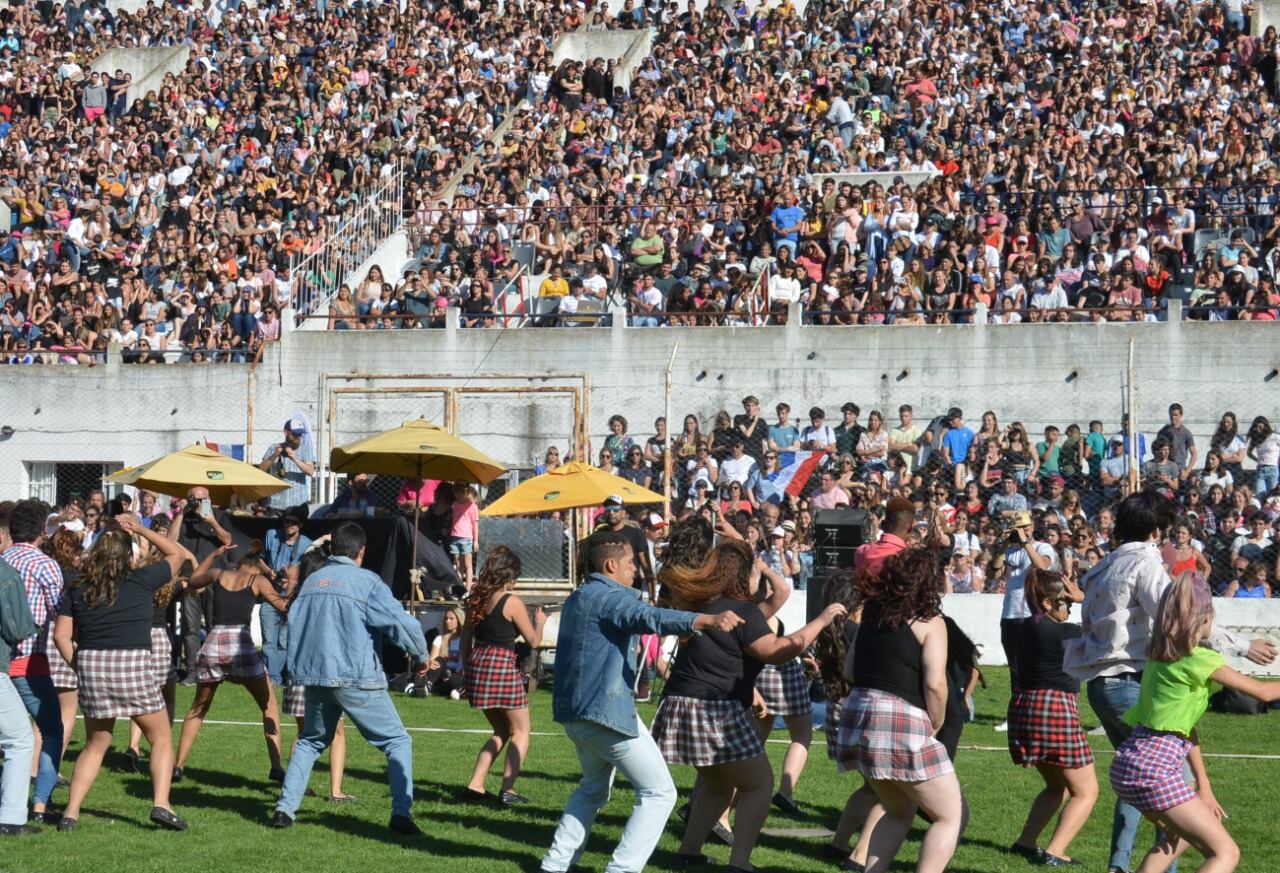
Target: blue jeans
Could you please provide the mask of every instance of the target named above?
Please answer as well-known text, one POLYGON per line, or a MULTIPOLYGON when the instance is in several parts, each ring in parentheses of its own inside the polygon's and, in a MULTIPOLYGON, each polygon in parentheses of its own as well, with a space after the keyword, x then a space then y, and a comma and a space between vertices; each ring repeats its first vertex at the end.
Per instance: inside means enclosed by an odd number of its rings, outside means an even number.
POLYGON ((275 808, 293 817, 302 801, 315 761, 332 742, 338 722, 345 712, 364 738, 387 757, 392 804, 392 816, 410 816, 413 797, 412 786, 412 742, 386 689, 369 690, 307 686, 305 690, 305 708, 304 725, 289 762, 281 796, 275 808))
POLYGON ((35 721, 42 742, 38 769, 32 799, 34 803, 47 804, 56 784, 63 746, 63 727, 59 702, 55 688, 49 676, 13 677, 12 683, 19 695, 26 710, 35 721))
POLYGON ((278 611, 264 603, 259 612, 259 620, 262 639, 262 653, 267 673, 273 684, 278 687, 283 685, 283 673, 287 652, 287 625, 278 611))
POLYGON ((542 860, 541 869, 550 873, 561 873, 574 866, 581 854, 598 811, 608 801, 615 772, 620 770, 636 791, 636 802, 605 873, 638 873, 643 870, 662 834, 677 797, 669 770, 648 730, 640 723, 638 737, 629 738, 613 730, 589 721, 575 721, 565 724, 565 731, 574 743, 583 773, 581 783, 569 799, 550 848, 542 860))
POLYGON ((31 761, 34 750, 34 736, 27 711, 19 694, 7 674, 0 671, 0 749, 4 751, 5 761, 0 780, 0 825, 24 825, 27 821, 27 802, 31 761))
MULTIPOLYGON (((1090 705, 1098 716, 1110 742, 1117 749, 1130 735, 1132 728, 1123 718, 1124 713, 1138 702, 1141 685, 1140 679, 1131 675, 1124 677, 1101 677, 1088 681, 1087 694, 1090 705)), ((1111 852, 1108 866, 1128 870, 1137 831, 1144 816, 1129 803, 1117 800, 1112 825, 1111 852)), ((1169 871, 1177 871, 1175 862, 1169 871)))
POLYGON ((1280 484, 1280 468, 1276 465, 1258 465, 1256 471, 1255 494, 1264 496, 1280 484))

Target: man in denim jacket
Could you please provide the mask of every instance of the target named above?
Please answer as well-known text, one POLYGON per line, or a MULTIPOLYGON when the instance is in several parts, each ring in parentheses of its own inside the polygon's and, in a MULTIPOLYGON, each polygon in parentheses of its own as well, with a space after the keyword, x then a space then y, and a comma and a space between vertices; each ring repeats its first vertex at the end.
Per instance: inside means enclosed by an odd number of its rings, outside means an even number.
POLYGON ((607 530, 593 535, 586 545, 591 576, 566 601, 559 627, 552 714, 573 741, 583 770, 582 782, 569 799, 551 846, 540 865, 546 873, 569 871, 580 855, 598 810, 607 802, 615 770, 620 770, 636 790, 636 804, 605 873, 637 873, 643 869, 660 837, 677 797, 673 781, 656 745, 636 712, 633 691, 636 672, 636 634, 683 635, 707 629, 731 630, 742 621, 733 611, 711 616, 647 606, 631 587, 635 574, 635 555, 629 542, 620 534, 607 530))
POLYGON ((387 691, 387 684, 379 653, 384 640, 420 661, 429 653, 420 623, 406 613, 379 576, 361 568, 366 542, 364 531, 353 522, 336 526, 330 537, 331 559, 305 580, 288 614, 289 632, 286 668, 289 681, 305 686, 304 730, 298 738, 271 825, 282 829, 290 826, 302 800, 315 760, 331 744, 339 718, 345 712, 366 739, 387 756, 392 803, 391 830, 412 836, 421 833, 411 818, 412 792, 412 742, 387 691))
POLYGON ((22 576, 4 561, 0 559, 0 747, 6 758, 0 781, 0 836, 15 836, 34 832, 38 829, 27 825, 29 778, 34 748, 34 735, 26 708, 8 675, 11 648, 36 633, 38 629, 31 616, 22 576))

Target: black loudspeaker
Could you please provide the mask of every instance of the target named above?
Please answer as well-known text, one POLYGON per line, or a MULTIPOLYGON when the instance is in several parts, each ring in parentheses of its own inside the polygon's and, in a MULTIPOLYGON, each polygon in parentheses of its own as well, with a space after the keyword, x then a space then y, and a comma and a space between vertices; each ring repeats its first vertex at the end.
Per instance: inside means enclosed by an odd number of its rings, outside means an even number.
POLYGON ((837 509, 832 510, 820 510, 815 514, 814 565, 807 589, 806 612, 807 620, 811 620, 823 609, 826 583, 831 575, 841 570, 853 570, 856 549, 870 539, 870 515, 863 509, 837 509))

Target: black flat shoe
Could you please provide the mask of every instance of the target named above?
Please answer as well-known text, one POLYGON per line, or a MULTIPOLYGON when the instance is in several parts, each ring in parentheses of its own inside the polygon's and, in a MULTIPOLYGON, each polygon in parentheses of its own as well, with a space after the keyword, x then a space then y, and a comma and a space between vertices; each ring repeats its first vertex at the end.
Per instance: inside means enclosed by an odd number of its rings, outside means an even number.
POLYGON ((70 784, 70 780, 62 774, 58 774, 55 783, 55 788, 67 788, 70 784))
POLYGON ((846 871, 851 871, 851 873, 865 873, 865 866, 846 857, 840 864, 840 869, 846 871))
POLYGON ((705 854, 700 853, 696 855, 692 855, 680 853, 676 853, 673 857, 672 865, 677 867, 684 868, 711 864, 711 859, 705 854))
POLYGON ((175 784, 181 782, 184 777, 184 768, 175 766, 172 772, 171 782, 175 784))
POLYGON ((20 836, 41 833, 42 829, 39 827, 27 824, 18 825, 14 824, 0 824, 0 836, 20 836))
POLYGON ((466 803, 489 805, 493 806, 500 805, 501 802, 497 796, 488 792, 477 792, 468 788, 464 788, 459 791, 459 800, 466 803))
POLYGON ((294 819, 282 810, 276 810, 268 822, 269 827, 277 829, 286 829, 291 827, 294 823, 294 819))
POLYGON ((691 803, 685 803, 675 812, 682 822, 687 822, 690 815, 691 803))
POLYGON ((286 775, 286 770, 280 767, 270 768, 268 779, 278 784, 283 785, 286 775))
POLYGON ((150 821, 162 828, 179 832, 188 830, 189 824, 183 819, 170 810, 159 807, 153 807, 149 817, 150 821))
POLYGON ((139 751, 129 748, 123 754, 123 768, 125 772, 142 773, 143 769, 139 751))
POLYGON ((821 851, 823 857, 843 860, 848 858, 851 853, 852 849, 842 849, 830 844, 824 844, 821 851))
POLYGON ((713 825, 712 833, 728 846, 733 846, 734 842, 734 835, 731 829, 722 822, 718 821, 713 825))
POLYGON ((392 816, 388 825, 391 830, 397 833, 408 836, 419 836, 423 833, 413 820, 407 816, 392 816))
POLYGON ((357 803, 357 797, 349 794, 343 794, 341 795, 332 795, 327 798, 328 803, 336 805, 347 805, 357 803))
POLYGON ((1078 859, 1074 858, 1068 859, 1053 855, 1047 852, 1042 852, 1040 858, 1040 865, 1046 867, 1062 867, 1081 866, 1082 862, 1078 859))
POLYGON ((792 799, 785 796, 779 792, 774 795, 772 799, 772 804, 787 816, 796 817, 800 817, 802 812, 792 799))
POLYGON ((78 820, 74 818, 62 817, 57 824, 57 830, 60 832, 70 832, 76 830, 78 827, 78 820))
POLYGON ((1033 862, 1039 862, 1041 854, 1041 850, 1037 847, 1026 847, 1015 843, 1010 845, 1007 851, 1012 854, 1022 857, 1033 862))
POLYGON ((502 791, 499 797, 502 804, 506 806, 521 805, 530 803, 529 798, 514 791, 502 791))

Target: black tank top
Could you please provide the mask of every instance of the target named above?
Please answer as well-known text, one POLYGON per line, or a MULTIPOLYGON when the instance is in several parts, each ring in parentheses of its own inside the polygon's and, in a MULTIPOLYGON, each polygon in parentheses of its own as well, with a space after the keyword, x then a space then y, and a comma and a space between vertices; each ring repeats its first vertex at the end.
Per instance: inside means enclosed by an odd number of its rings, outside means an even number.
POLYGON ((922 646, 907 623, 896 629, 879 628, 880 606, 872 602, 865 607, 855 643, 853 686, 877 690, 892 694, 921 709, 927 709, 923 691, 922 646))
POLYGON ((474 637, 477 645, 485 645, 514 650, 515 640, 518 634, 517 630, 513 622, 503 616, 505 604, 511 595, 506 593, 497 603, 494 607, 480 622, 475 628, 474 637))
POLYGON ((239 591, 232 591, 225 588, 219 578, 213 585, 213 616, 212 625, 217 626, 236 626, 249 624, 256 599, 252 584, 239 591))

